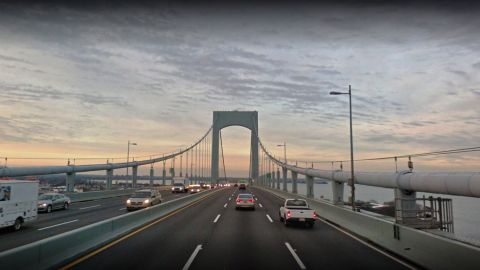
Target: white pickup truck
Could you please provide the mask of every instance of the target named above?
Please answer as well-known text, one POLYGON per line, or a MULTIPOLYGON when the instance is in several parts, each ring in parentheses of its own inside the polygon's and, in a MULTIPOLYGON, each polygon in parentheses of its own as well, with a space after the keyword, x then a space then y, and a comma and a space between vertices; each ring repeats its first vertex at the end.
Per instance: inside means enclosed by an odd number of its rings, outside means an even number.
POLYGON ((287 226, 294 222, 303 223, 312 228, 317 218, 316 212, 312 209, 310 209, 308 204, 305 200, 299 199, 285 199, 284 205, 280 206, 279 213, 280 221, 283 222, 287 226))

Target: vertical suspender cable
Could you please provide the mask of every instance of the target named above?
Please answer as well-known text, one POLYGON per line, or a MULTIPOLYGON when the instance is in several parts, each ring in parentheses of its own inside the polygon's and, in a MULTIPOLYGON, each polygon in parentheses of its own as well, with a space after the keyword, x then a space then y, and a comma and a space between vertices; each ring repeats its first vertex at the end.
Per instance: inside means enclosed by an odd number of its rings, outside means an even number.
POLYGON ((252 147, 250 147, 250 151, 249 166, 249 172, 248 176, 249 178, 249 182, 251 181, 252 177, 252 147))
POLYGON ((195 181, 198 181, 198 164, 199 166, 198 161, 198 143, 195 147, 195 181))
POLYGON ((227 182, 227 178, 225 164, 224 154, 223 147, 223 142, 222 138, 221 131, 219 132, 220 134, 220 142, 221 148, 222 160, 224 172, 225 180, 225 182, 227 182))
POLYGON ((192 147, 190 157, 190 179, 194 180, 193 179, 193 161, 194 157, 193 152, 194 151, 192 147))
POLYGON ((207 135, 206 140, 207 138, 207 143, 206 156, 207 156, 206 161, 207 167, 206 165, 207 170, 206 175, 210 180, 210 170, 209 166, 210 162, 209 158, 210 160, 209 144, 209 138, 207 135))

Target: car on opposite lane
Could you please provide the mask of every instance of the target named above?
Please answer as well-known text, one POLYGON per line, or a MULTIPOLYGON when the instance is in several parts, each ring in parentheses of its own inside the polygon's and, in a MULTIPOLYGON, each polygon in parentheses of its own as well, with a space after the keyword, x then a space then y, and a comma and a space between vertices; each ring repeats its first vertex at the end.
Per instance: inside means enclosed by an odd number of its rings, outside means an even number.
POLYGON ((142 190, 139 190, 134 193, 128 200, 127 198, 126 205, 127 211, 131 211, 137 209, 146 208, 162 202, 162 197, 159 191, 155 189, 146 189, 142 190))
POLYGON ((174 183, 172 189, 171 188, 173 194, 174 193, 184 193, 188 192, 188 187, 187 187, 182 183, 174 183))
POLYGON ((191 185, 189 188, 191 194, 201 192, 202 190, 201 186, 199 185, 191 185))
POLYGON ((242 193, 238 195, 236 201, 236 210, 243 208, 248 208, 254 210, 255 210, 255 199, 253 195, 248 193, 242 193))
POLYGON ((37 206, 37 211, 40 212, 45 212, 49 213, 54 210, 59 209, 68 209, 71 203, 71 199, 65 195, 64 194, 56 193, 44 193, 39 196, 37 206))

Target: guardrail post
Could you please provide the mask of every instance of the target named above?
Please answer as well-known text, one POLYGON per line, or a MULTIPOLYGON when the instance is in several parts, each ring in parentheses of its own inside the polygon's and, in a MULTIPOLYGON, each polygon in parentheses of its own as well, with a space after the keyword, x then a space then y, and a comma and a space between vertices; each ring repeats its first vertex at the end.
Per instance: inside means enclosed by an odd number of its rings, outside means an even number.
POLYGON ((298 173, 293 171, 291 172, 292 176, 292 193, 297 194, 298 192, 297 187, 298 173))
POLYGON ((107 190, 111 190, 112 188, 113 170, 113 169, 110 169, 106 171, 106 188, 107 190))
POLYGON ((272 175, 271 179, 270 180, 270 186, 272 189, 275 188, 276 174, 274 170, 273 170, 271 175, 272 175))
POLYGON ((314 183, 314 177, 312 176, 308 176, 307 174, 306 178, 307 190, 307 197, 309 198, 313 198, 314 196, 314 192, 313 188, 314 186, 313 181, 314 183))
POLYGON ((287 191, 287 178, 288 170, 286 168, 282 168, 283 176, 283 191, 287 191))
POLYGON ((166 172, 165 168, 163 168, 162 175, 163 186, 164 185, 166 185, 166 172))
POLYGON ((66 191, 69 192, 74 192, 74 186, 75 176, 75 172, 71 172, 66 174, 66 191))
POLYGON ((153 166, 151 166, 150 171, 150 181, 149 185, 151 189, 153 186, 154 174, 154 170, 153 166))
POLYGON ((277 189, 280 189, 280 172, 278 168, 277 169, 276 175, 277 177, 277 189))
POLYGON ((417 216, 416 195, 416 191, 411 191, 399 189, 394 189, 395 199, 395 216, 396 222, 403 224, 408 224, 408 222, 416 222, 417 216))
POLYGON ((274 186, 275 172, 273 171, 271 171, 270 174, 268 185, 269 188, 273 188, 274 186))
POLYGON ((133 166, 132 169, 132 188, 136 188, 137 184, 137 180, 138 166, 133 166))

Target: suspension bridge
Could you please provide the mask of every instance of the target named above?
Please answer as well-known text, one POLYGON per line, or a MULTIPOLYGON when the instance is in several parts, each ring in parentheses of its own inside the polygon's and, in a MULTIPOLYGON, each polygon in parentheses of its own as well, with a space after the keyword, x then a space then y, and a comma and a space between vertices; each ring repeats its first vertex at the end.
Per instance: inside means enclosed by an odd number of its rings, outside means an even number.
MULTIPOLYGON (((389 172, 352 172, 342 169, 347 160, 325 161, 296 161, 276 158, 260 136, 257 111, 214 111, 212 124, 203 135, 191 145, 172 153, 137 157, 119 163, 120 157, 105 158, 106 162, 99 164, 76 164, 80 159, 70 158, 65 165, 20 167, 7 165, 10 158, 5 158, 5 165, 0 170, 0 178, 64 174, 67 193, 77 200, 68 211, 41 216, 38 221, 17 234, 0 232, 0 263, 8 268, 37 269, 55 268, 70 269, 138 268, 197 269, 261 269, 272 267, 279 269, 364 268, 414 269, 419 268, 443 269, 475 267, 480 261, 480 247, 454 239, 452 200, 438 197, 423 198, 417 195, 423 192, 476 198, 480 197, 480 172, 415 172, 411 160, 408 169, 389 172), (166 184, 177 177, 190 183, 228 184, 229 180, 225 164, 221 131, 231 126, 240 126, 250 130, 250 151, 248 181, 248 189, 256 198, 256 212, 234 211, 234 200, 239 191, 232 186, 213 189, 196 194, 171 194, 166 184), (161 164, 161 193, 165 202, 150 208, 130 213, 124 211, 124 201, 131 192, 141 186, 138 182, 139 166, 150 166, 149 186, 153 188, 156 181, 154 164, 161 164), (355 207, 354 197, 344 198, 345 190, 355 184, 392 189, 394 216, 384 216, 355 207), (285 227, 278 217, 278 206, 287 198, 305 199, 319 214, 318 226, 311 230, 285 227), (105 190, 97 192, 74 193, 76 173, 105 171, 105 190), (131 167, 130 189, 124 190, 116 189, 113 183, 114 171, 131 167), (332 195, 329 201, 318 199, 314 187, 315 179, 330 181, 332 195), (305 176, 305 193, 299 192, 299 175, 305 176), (318 163, 331 163, 332 170, 313 168, 318 163), (341 164, 339 169, 334 169, 334 164, 341 164)), ((423 156, 480 151, 478 147, 380 158, 396 160, 423 156)))

